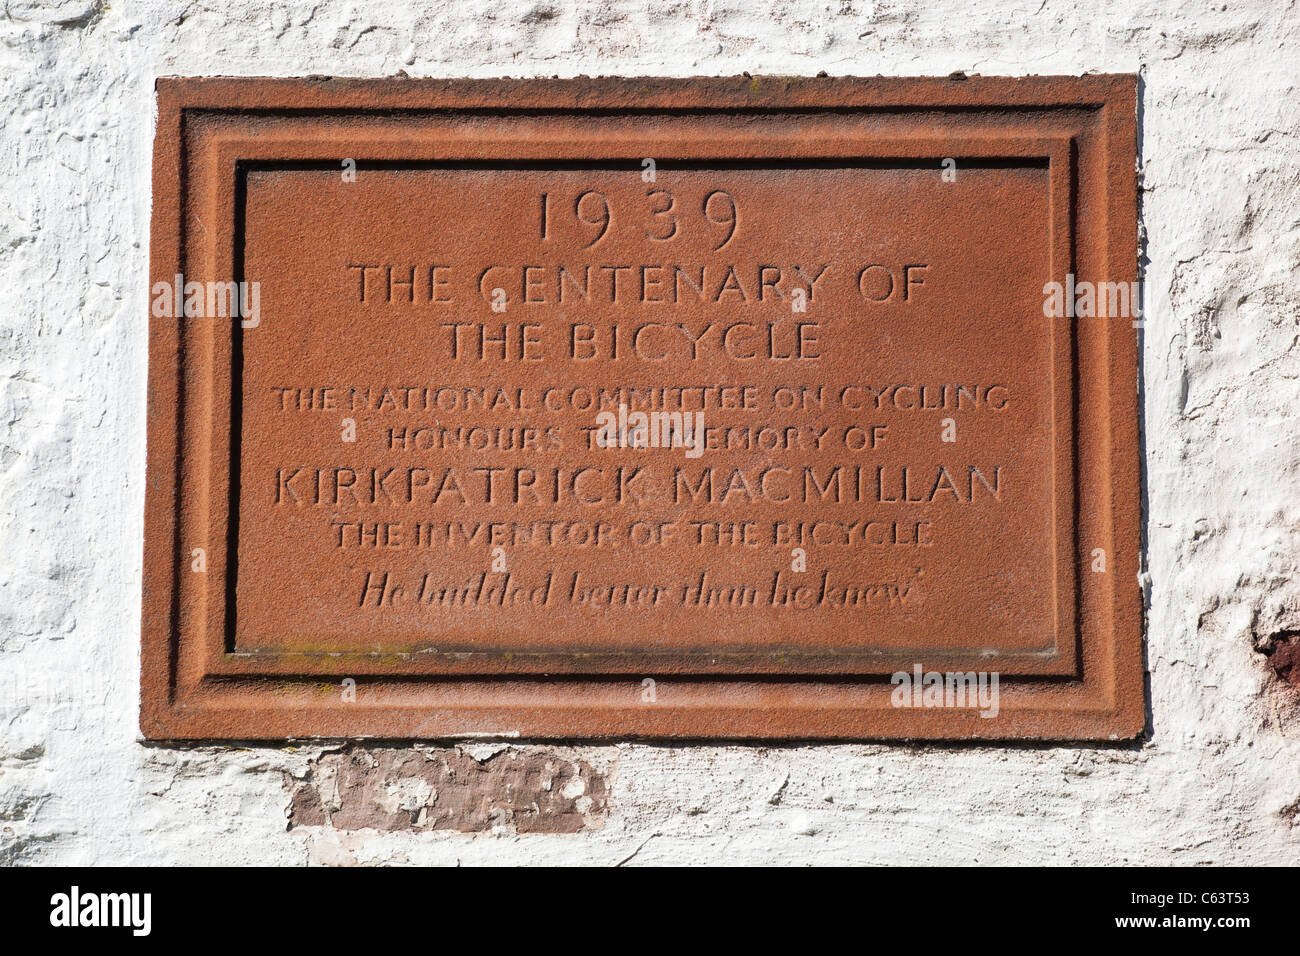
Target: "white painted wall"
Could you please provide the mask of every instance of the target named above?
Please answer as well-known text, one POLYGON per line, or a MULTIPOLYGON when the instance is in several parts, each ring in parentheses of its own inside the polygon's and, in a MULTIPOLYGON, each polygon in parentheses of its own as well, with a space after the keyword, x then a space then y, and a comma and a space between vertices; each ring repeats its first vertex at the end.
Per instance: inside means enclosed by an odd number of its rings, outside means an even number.
POLYGON ((1052 0, 903 0, 515 3, 486 0, 258 3, 241 0, 0 0, 0 621, 0 862, 616 862, 640 850, 633 862, 1300 862, 1300 710, 1295 689, 1280 685, 1253 646, 1281 628, 1300 628, 1300 351, 1300 19, 1295 0, 1107 2, 1052 0), (613 773, 612 812, 604 829, 566 836, 286 832, 284 773, 301 772, 312 749, 159 748, 137 742, 136 711, 145 427, 147 268, 154 77, 167 74, 384 75, 400 70, 428 76, 783 74, 1064 74, 1141 71, 1148 326, 1143 345, 1149 520, 1149 665, 1154 737, 1142 747, 583 747, 567 751, 613 773))

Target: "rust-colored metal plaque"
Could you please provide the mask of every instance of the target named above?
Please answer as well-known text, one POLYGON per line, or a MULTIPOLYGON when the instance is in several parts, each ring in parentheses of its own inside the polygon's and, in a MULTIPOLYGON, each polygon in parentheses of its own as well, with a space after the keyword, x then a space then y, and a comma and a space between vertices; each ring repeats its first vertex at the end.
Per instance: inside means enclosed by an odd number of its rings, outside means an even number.
POLYGON ((738 738, 1131 738, 1142 730, 1136 332, 1135 77, 1078 78, 413 81, 180 79, 159 81, 154 176, 142 726, 148 738, 439 737, 458 735, 738 738))

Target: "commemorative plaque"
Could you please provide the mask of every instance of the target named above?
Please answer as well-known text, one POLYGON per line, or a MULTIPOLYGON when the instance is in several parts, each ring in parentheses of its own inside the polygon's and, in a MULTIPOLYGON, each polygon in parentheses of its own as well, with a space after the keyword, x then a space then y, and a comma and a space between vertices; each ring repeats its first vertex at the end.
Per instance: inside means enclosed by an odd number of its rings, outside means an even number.
POLYGON ((1127 739, 1143 729, 1140 613, 1134 77, 1053 78, 416 81, 178 79, 159 81, 150 303, 149 455, 145 553, 142 729, 151 738, 428 737, 943 738, 1127 739))

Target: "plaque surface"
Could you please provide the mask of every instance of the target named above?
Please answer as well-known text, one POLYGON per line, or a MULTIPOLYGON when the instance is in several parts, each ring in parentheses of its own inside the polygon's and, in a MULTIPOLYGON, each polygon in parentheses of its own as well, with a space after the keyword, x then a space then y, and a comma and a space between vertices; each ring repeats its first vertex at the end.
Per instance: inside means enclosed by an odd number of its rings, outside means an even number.
POLYGON ((439 737, 466 734, 575 737, 1124 739, 1142 731, 1136 339, 1136 310, 1135 78, 866 80, 790 79, 531 81, 161 80, 154 171, 142 728, 152 738, 439 737))

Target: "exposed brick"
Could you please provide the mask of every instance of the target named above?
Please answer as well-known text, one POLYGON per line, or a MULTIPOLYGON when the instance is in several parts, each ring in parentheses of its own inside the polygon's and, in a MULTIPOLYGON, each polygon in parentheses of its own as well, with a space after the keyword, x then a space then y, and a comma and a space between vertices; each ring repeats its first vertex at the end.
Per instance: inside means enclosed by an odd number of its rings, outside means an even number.
POLYGON ((1277 636, 1274 640, 1272 648, 1268 655, 1269 662, 1280 678, 1300 689, 1300 633, 1287 632, 1277 636))
POLYGON ((290 778, 289 827, 326 826, 341 830, 452 830, 478 832, 498 828, 520 833, 574 833, 599 823, 607 812, 607 787, 605 778, 584 761, 574 761, 547 751, 507 749, 481 761, 457 748, 429 749, 349 747, 341 751, 327 753, 312 761, 302 779, 290 778))

